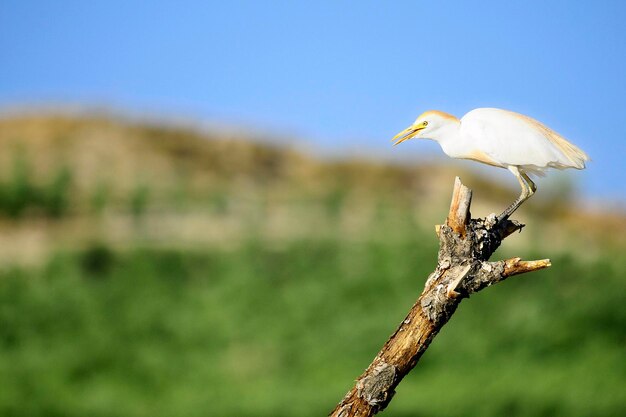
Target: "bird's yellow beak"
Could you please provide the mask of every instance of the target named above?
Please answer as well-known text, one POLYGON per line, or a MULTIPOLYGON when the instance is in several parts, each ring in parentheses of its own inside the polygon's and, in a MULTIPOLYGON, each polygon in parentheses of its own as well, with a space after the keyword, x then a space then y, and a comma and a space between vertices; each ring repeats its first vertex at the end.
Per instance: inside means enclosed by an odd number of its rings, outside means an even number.
POLYGON ((420 130, 424 129, 424 125, 412 125, 407 128, 393 137, 391 141, 395 141, 393 145, 397 145, 405 141, 414 137, 420 130))

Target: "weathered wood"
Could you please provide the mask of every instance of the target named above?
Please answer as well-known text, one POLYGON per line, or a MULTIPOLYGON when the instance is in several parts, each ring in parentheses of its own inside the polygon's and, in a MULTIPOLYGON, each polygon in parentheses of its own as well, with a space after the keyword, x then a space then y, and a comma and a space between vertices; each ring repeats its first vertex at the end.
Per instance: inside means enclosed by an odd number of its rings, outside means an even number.
POLYGON ((462 184, 460 178, 456 176, 449 213, 446 222, 446 224, 454 230, 458 234, 464 236, 466 227, 471 217, 470 212, 470 208, 472 195, 472 191, 467 187, 462 184))
POLYGON ((550 260, 522 261, 519 257, 490 263, 489 258, 507 236, 522 229, 524 225, 508 219, 498 223, 495 214, 479 219, 471 219, 470 210, 472 192, 456 177, 450 209, 445 225, 437 226, 436 230, 440 243, 437 266, 427 279, 424 290, 405 318, 352 388, 329 415, 339 417, 370 416, 384 409, 394 396, 395 388, 417 363, 433 339, 455 311, 462 299, 491 285, 514 275, 549 267, 550 260))

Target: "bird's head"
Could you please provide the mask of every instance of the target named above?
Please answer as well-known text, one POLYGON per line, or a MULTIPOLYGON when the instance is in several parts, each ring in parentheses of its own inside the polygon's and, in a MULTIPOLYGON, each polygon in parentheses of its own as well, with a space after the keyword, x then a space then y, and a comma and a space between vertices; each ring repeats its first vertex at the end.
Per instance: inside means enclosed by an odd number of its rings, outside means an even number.
POLYGON ((437 133, 442 127, 450 125, 452 123, 459 123, 458 119, 452 115, 440 111, 432 110, 424 113, 419 116, 412 125, 407 128, 393 137, 394 145, 397 145, 405 141, 413 138, 436 139, 437 133))

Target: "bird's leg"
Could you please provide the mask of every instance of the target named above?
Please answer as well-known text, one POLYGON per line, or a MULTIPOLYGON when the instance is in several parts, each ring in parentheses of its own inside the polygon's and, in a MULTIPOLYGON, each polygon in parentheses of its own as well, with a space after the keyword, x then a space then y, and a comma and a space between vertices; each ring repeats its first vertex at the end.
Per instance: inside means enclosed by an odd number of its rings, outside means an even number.
POLYGON ((524 172, 520 172, 521 175, 526 182, 529 187, 528 192, 529 190, 529 195, 526 197, 529 198, 534 194, 537 189, 536 185, 535 184, 528 175, 524 172))
POLYGON ((506 221, 512 213, 519 208, 519 206, 533 194, 536 189, 535 185, 525 173, 521 173, 517 167, 512 166, 508 168, 517 178, 520 184, 522 191, 519 197, 506 209, 498 217, 498 222, 506 221))
POLYGON ((499 223, 508 219, 511 214, 518 209, 521 204, 528 198, 526 190, 524 189, 518 198, 507 208, 498 216, 498 223, 499 223))

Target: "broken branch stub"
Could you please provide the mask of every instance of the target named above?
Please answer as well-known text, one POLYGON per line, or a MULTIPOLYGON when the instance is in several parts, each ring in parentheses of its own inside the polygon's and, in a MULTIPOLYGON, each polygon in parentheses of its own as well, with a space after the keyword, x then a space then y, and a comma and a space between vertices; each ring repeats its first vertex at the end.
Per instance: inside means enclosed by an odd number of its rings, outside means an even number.
POLYGON ((509 220, 498 222, 494 213, 485 218, 471 219, 470 210, 472 192, 456 177, 450 210, 445 223, 436 229, 440 242, 437 266, 427 279, 424 290, 405 318, 352 388, 329 415, 339 417, 370 416, 384 409, 392 399, 397 385, 414 367, 435 336, 450 318, 463 298, 514 275, 549 267, 550 260, 522 261, 519 257, 490 263, 489 258, 507 236, 522 229, 525 225, 509 220))
POLYGON ((470 212, 470 208, 472 195, 472 191, 467 187, 462 184, 460 178, 456 176, 455 180, 454 189, 449 212, 446 223, 453 230, 460 235, 464 236, 466 227, 471 217, 470 212))

